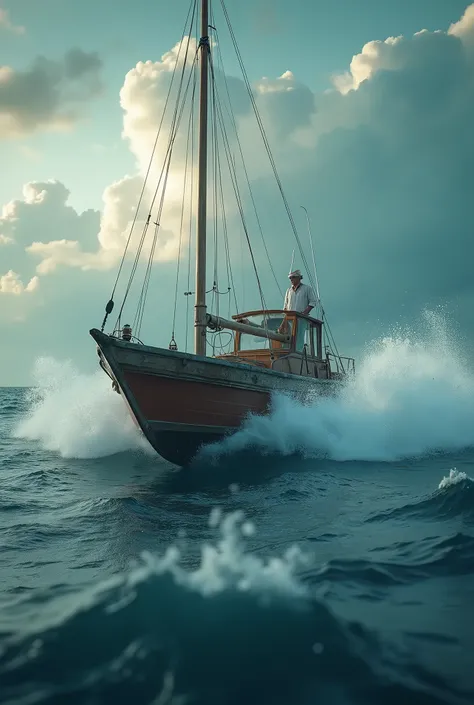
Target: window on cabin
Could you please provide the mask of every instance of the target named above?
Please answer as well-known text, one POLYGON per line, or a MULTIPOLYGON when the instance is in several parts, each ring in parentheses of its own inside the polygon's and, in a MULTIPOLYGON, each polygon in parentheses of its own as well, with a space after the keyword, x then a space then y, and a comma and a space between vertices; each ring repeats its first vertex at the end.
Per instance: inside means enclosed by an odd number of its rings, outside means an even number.
MULTIPOLYGON (((258 314, 241 320, 241 322, 258 328, 291 336, 292 332, 293 320, 281 315, 266 315, 258 314)), ((240 350, 244 351, 253 350, 278 349, 289 349, 290 343, 286 343, 268 339, 268 338, 253 335, 249 333, 241 333, 240 338, 240 350)))
POLYGON ((304 352, 304 347, 306 344, 306 351, 307 355, 312 355, 313 345, 312 347, 313 326, 306 320, 299 318, 297 325, 296 344, 296 348, 295 348, 297 352, 304 352))

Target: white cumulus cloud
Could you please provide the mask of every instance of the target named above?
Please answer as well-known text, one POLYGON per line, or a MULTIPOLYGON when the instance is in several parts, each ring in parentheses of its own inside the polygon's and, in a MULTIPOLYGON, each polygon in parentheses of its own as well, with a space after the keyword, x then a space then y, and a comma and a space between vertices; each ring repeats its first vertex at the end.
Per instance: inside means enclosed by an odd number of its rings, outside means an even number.
MULTIPOLYGON (((472 138, 472 116, 474 112, 474 4, 446 31, 420 31, 410 37, 396 37, 368 42, 329 91, 316 95, 289 70, 275 79, 263 78, 252 87, 294 213, 301 203, 310 207, 317 236, 317 255, 321 268, 322 293, 352 324, 388 313, 396 317, 404 307, 416 309, 434 300, 455 299, 466 302, 474 300, 471 265, 473 259, 471 194, 474 188, 474 144, 472 138)), ((34 263, 37 276, 52 275, 62 268, 102 271, 117 265, 129 235, 179 48, 178 44, 158 61, 139 62, 126 76, 119 98, 123 112, 123 137, 136 159, 136 173, 119 179, 104 191, 102 212, 79 213, 69 206, 67 187, 56 182, 34 182, 26 186, 22 198, 5 205, 0 223, 2 253, 22 251, 25 263, 34 263)), ((248 167, 279 272, 286 273, 294 244, 261 146, 242 81, 228 78, 248 167)), ((187 115, 183 115, 183 128, 177 138, 154 259, 164 264, 175 261, 178 243, 186 136, 187 115)), ((165 119, 150 173, 152 189, 156 186, 169 137, 170 118, 165 119)), ((133 257, 144 227, 153 190, 145 193, 130 248, 133 257)), ((231 225, 238 223, 229 198, 231 225)), ((191 44, 186 69, 195 50, 191 44)), ((25 271, 15 264, 12 271, 25 271)))
POLYGON ((9 270, 6 274, 0 277, 0 294, 8 294, 19 295, 25 293, 30 293, 36 290, 39 285, 39 280, 38 276, 32 277, 26 286, 25 286, 16 272, 9 270))
POLYGON ((455 35, 468 44, 474 44, 474 3, 466 8, 466 10, 462 17, 459 21, 452 24, 449 29, 449 34, 455 35))

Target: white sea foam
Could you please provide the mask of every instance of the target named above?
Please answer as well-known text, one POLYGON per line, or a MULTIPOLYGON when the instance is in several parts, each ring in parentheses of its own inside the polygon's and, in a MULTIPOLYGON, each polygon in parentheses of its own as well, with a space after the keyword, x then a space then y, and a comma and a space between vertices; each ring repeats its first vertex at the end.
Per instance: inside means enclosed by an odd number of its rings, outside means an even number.
POLYGON ((465 472, 459 471, 455 468, 450 470, 449 475, 444 477, 439 484, 438 489, 440 490, 449 488, 465 481, 472 480, 465 472))
POLYGON ((74 458, 93 458, 133 449, 147 449, 148 445, 136 428, 121 397, 112 390, 110 380, 102 370, 90 375, 80 373, 71 362, 59 362, 51 358, 41 358, 36 363, 34 371, 35 386, 30 393, 30 407, 25 417, 19 424, 14 433, 16 437, 39 441, 45 449, 59 452, 63 457, 74 458))
MULTIPOLYGON (((207 450, 213 456, 253 446, 264 452, 294 453, 301 452, 309 456, 326 457, 336 460, 394 461, 401 458, 421 456, 432 451, 454 451, 474 445, 474 375, 463 361, 442 316, 427 313, 423 332, 406 331, 375 342, 360 361, 355 378, 349 381, 337 397, 314 401, 311 405, 303 406, 284 396, 275 396, 272 414, 266 417, 251 417, 240 432, 207 450)), ((112 391, 109 378, 99 369, 94 375, 81 374, 71 363, 64 363, 49 358, 38 360, 35 370, 36 387, 27 416, 15 431, 17 436, 40 441, 46 449, 57 451, 66 457, 98 457, 130 449, 141 448, 150 451, 149 446, 134 426, 122 398, 112 391)))
POLYGON ((182 556, 181 551, 175 546, 170 546, 161 558, 148 553, 141 554, 145 564, 130 575, 130 582, 140 582, 149 572, 162 573, 171 573, 178 584, 185 585, 207 596, 218 593, 230 588, 245 592, 270 593, 286 596, 304 596, 308 595, 306 586, 297 579, 296 575, 298 568, 309 565, 310 556, 303 553, 296 544, 290 547, 280 557, 262 558, 247 549, 244 539, 255 532, 255 526, 250 522, 246 521, 243 512, 239 511, 224 515, 216 508, 210 514, 210 526, 219 531, 221 538, 214 544, 208 543, 202 544, 200 563, 196 569, 190 570, 181 564, 182 556))
POLYGON ((420 456, 433 451, 453 451, 474 445, 474 375, 463 361, 442 316, 426 312, 423 334, 408 331, 384 338, 372 345, 359 364, 355 378, 349 381, 337 398, 318 400, 305 407, 284 396, 275 396, 272 414, 266 417, 252 417, 240 432, 208 450, 214 455, 254 446, 263 451, 291 454, 299 451, 310 456, 328 457, 335 460, 392 461, 403 458, 420 456))

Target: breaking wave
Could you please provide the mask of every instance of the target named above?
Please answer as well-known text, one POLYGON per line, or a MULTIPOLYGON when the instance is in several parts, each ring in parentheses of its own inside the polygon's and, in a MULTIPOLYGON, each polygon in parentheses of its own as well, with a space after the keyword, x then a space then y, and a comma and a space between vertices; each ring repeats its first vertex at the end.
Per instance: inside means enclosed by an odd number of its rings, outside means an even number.
MULTIPOLYGON (((271 414, 266 417, 250 417, 239 432, 222 442, 205 448, 200 457, 206 460, 218 459, 223 455, 246 449, 257 449, 260 453, 301 454, 311 457, 323 457, 339 461, 392 461, 439 452, 457 451, 474 445, 474 375, 465 363, 443 318, 432 313, 425 315, 425 327, 416 333, 409 331, 379 340, 367 351, 359 365, 357 373, 334 398, 315 399, 313 404, 304 406, 283 395, 275 395, 271 414)), ((109 379, 100 371, 90 375, 82 374, 69 362, 62 363, 50 358, 37 360, 34 372, 36 384, 29 397, 29 407, 25 417, 15 431, 17 437, 41 442, 44 449, 58 452, 64 457, 87 458, 99 457, 127 450, 141 449, 150 453, 150 447, 135 427, 121 398, 111 390, 109 379)))
POLYGON ((294 546, 281 558, 264 559, 245 550, 245 536, 254 530, 238 512, 223 518, 215 511, 211 522, 222 531, 220 541, 202 546, 200 560, 194 570, 182 566, 180 550, 171 546, 161 558, 146 555, 139 566, 87 591, 54 600, 38 609, 26 632, 11 633, 5 638, 0 660, 3 702, 32 702, 43 705, 92 702, 117 705, 134 704, 259 705, 263 702, 275 705, 308 705, 315 702, 325 705, 397 705, 404 700, 410 705, 468 704, 470 695, 459 691, 441 677, 422 666, 411 652, 394 645, 359 624, 341 619, 297 577, 297 570, 309 560, 294 546))
POLYGON ((58 452, 65 458, 96 458, 128 450, 148 450, 148 445, 136 428, 120 396, 112 390, 109 378, 100 370, 93 374, 81 374, 71 362, 59 362, 51 358, 39 358, 34 369, 35 386, 28 392, 28 409, 23 419, 15 429, 14 434, 17 438, 39 441, 45 450, 58 452))
POLYGON ((423 332, 406 331, 377 341, 365 355, 358 367, 357 375, 347 383, 336 398, 315 399, 314 403, 304 406, 283 395, 274 396, 272 413, 267 417, 250 417, 242 430, 224 441, 205 450, 205 455, 214 457, 248 448, 285 454, 301 453, 311 457, 324 457, 339 461, 390 461, 421 456, 435 452, 448 452, 474 446, 474 374, 464 361, 442 316, 426 312, 423 332))
POLYGON ((449 475, 443 478, 439 484, 438 490, 424 498, 390 510, 373 515, 368 521, 382 521, 410 517, 418 517, 422 519, 432 518, 437 519, 448 519, 458 517, 462 518, 467 523, 474 523, 474 481, 464 472, 460 472, 455 469, 451 469, 449 475))

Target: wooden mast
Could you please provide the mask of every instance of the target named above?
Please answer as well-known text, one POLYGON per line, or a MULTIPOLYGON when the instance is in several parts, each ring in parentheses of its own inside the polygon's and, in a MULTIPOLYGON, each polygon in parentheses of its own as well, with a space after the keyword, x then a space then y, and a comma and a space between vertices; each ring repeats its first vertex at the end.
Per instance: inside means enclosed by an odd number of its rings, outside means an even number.
POLYGON ((206 233, 207 203, 207 158, 208 106, 208 64, 210 47, 208 33, 208 0, 201 0, 201 27, 200 50, 200 93, 199 116, 199 142, 198 165, 198 205, 197 228, 196 263, 195 325, 195 354, 206 356, 206 328, 207 324, 206 311, 206 233))

